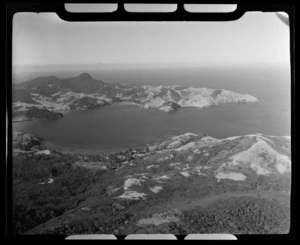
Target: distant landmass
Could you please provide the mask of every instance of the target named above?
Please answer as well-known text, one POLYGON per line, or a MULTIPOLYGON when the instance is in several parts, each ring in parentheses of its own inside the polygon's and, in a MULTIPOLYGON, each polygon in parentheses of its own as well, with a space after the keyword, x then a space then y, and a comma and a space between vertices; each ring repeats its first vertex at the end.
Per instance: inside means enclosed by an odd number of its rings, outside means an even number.
POLYGON ((204 134, 187 133, 163 138, 150 145, 109 154, 97 155, 64 154, 53 149, 45 147, 43 140, 32 135, 14 131, 13 137, 14 155, 13 173, 14 179, 13 221, 14 229, 17 234, 45 234, 62 235, 96 233, 123 235, 137 233, 141 234, 162 233, 184 235, 195 233, 265 234, 288 234, 290 225, 291 151, 290 138, 258 134, 244 135, 221 139, 217 139, 204 134))
MULTIPOLYGON (((61 79, 54 76, 40 77, 13 86, 12 102, 16 120, 25 120, 27 116, 25 112, 28 110, 34 113, 42 113, 38 109, 47 110, 53 112, 48 114, 50 118, 60 118, 61 114, 52 114, 70 110, 83 110, 97 108, 119 102, 129 102, 147 108, 154 108, 168 112, 175 110, 181 107, 192 107, 207 108, 226 103, 239 103, 258 102, 258 99, 253 96, 246 94, 242 94, 227 90, 221 89, 198 88, 173 85, 174 86, 139 86, 120 83, 107 82, 93 78, 87 73, 82 73, 79 76, 65 79, 61 79)), ((26 119, 42 118, 34 115, 26 119)))

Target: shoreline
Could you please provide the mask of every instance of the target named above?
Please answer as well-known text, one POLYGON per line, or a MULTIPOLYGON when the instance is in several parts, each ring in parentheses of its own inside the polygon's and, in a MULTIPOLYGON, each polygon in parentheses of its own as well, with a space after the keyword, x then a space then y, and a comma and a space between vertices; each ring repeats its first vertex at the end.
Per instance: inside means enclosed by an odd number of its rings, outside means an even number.
POLYGON ((134 147, 120 148, 106 149, 102 150, 92 149, 83 148, 59 147, 54 144, 56 143, 52 143, 48 141, 45 141, 45 147, 60 152, 64 154, 83 155, 103 155, 120 152, 124 151, 128 149, 139 148, 139 146, 134 147))

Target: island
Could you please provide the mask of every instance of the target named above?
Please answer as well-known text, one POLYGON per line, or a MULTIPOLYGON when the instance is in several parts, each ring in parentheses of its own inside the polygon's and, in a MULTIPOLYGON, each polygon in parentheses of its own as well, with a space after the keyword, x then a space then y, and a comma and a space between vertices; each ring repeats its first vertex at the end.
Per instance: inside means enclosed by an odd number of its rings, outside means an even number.
POLYGON ((13 110, 14 114, 13 118, 17 117, 17 120, 35 118, 60 118, 61 114, 46 113, 45 109, 52 112, 60 113, 71 110, 85 110, 97 108, 121 102, 128 102, 146 108, 154 108, 168 112, 175 110, 182 107, 189 107, 208 108, 227 103, 249 103, 258 102, 258 99, 253 96, 247 94, 243 94, 223 89, 198 88, 181 86, 174 85, 170 86, 144 86, 130 85, 122 83, 105 82, 94 78, 87 73, 83 73, 76 77, 63 79, 58 78, 54 76, 45 77, 41 77, 13 86, 13 110), (34 112, 34 116, 26 115, 32 112, 34 112), (39 111, 36 109, 42 109, 45 111, 39 111), (42 116, 37 115, 39 112, 42 116), (25 113, 28 109, 29 113, 25 113))

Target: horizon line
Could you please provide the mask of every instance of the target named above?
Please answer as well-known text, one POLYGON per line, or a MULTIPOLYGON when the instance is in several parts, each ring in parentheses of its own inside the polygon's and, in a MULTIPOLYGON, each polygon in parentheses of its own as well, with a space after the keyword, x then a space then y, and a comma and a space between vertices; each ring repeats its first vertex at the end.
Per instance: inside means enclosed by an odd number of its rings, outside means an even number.
POLYGON ((171 66, 176 65, 187 65, 198 66, 213 65, 217 66, 240 65, 250 65, 269 64, 273 64, 271 65, 277 64, 281 64, 290 65, 289 63, 285 62, 278 61, 276 62, 267 62, 261 61, 263 62, 251 62, 247 63, 243 62, 228 63, 208 62, 202 63, 204 62, 198 63, 193 62, 179 63, 168 63, 164 62, 146 63, 104 63, 100 62, 87 64, 83 63, 62 63, 60 64, 56 63, 42 64, 38 63, 34 64, 17 64, 12 63, 12 66, 92 66, 96 65, 111 66, 141 66, 154 65, 158 66, 163 65, 171 66))

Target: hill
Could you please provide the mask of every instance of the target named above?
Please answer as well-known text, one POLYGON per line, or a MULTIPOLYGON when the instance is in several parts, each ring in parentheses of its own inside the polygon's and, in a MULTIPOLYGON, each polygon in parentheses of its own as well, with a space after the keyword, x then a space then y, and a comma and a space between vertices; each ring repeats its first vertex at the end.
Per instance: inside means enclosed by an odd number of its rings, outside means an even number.
POLYGON ((100 80, 96 80, 86 73, 83 73, 78 76, 66 79, 60 79, 54 76, 40 77, 30 80, 16 86, 29 90, 34 93, 38 93, 45 96, 50 96, 56 93, 61 90, 66 90, 74 92, 87 93, 91 93, 100 92, 104 87, 104 82, 100 80))
MULTIPOLYGON (((257 134, 218 139, 200 134, 187 133, 164 138, 152 145, 110 154, 92 156, 75 154, 63 154, 53 149, 45 148, 36 137, 31 136, 35 143, 31 147, 14 148, 13 176, 15 193, 13 203, 15 232, 19 233, 34 234, 58 234, 111 233, 118 234, 145 233, 171 233, 176 234, 201 233, 260 234, 284 234, 289 231, 290 211, 291 165, 290 138, 257 134)), ((20 132, 14 141, 15 147, 24 146, 24 138, 20 132)))

